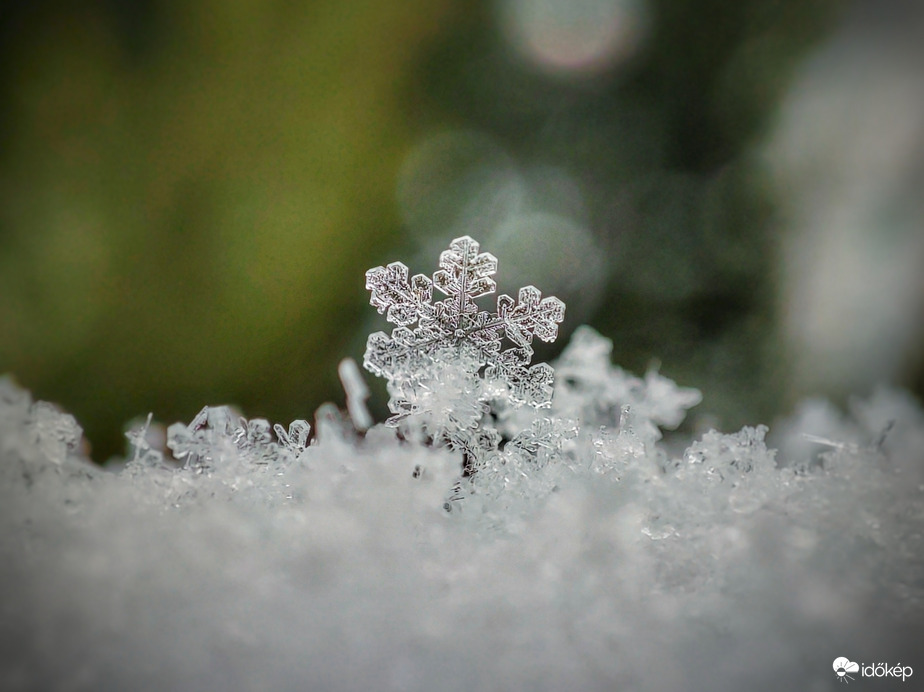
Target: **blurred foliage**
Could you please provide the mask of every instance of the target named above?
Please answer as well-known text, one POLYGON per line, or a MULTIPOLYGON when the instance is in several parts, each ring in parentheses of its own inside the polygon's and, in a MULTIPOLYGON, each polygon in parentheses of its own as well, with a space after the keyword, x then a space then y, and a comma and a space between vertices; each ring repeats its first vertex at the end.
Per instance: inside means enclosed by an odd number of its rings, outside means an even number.
POLYGON ((336 362, 343 354, 344 334, 365 303, 361 274, 378 257, 372 246, 397 235, 397 222, 391 208, 395 170, 410 138, 397 92, 423 40, 435 30, 445 7, 431 0, 390 3, 367 1, 312 3, 213 0, 188 3, 145 2, 147 24, 126 30, 108 2, 78 8, 62 3, 20 12, 14 47, 7 46, 0 233, 0 324, 0 370, 11 371, 38 396, 62 403, 82 420, 99 458, 120 449, 124 419, 153 409, 160 420, 188 419, 203 403, 233 402, 256 414, 284 420, 337 394, 336 362))
MULTIPOLYGON (((773 197, 754 149, 771 123, 775 109, 800 61, 832 25, 839 5, 831 0, 789 3, 767 0, 739 2, 658 0, 651 4, 652 31, 642 52, 603 74, 548 77, 499 42, 490 14, 471 12, 469 24, 458 27, 434 48, 422 71, 423 89, 449 119, 494 135, 522 163, 558 166, 575 175, 586 195, 588 222, 604 251, 609 270, 604 298, 586 320, 615 340, 614 361, 641 373, 657 358, 666 374, 704 391, 702 410, 717 414, 720 424, 731 429, 778 415, 784 394, 786 365, 777 340, 775 315, 777 256, 773 197)), ((572 312, 564 334, 577 326, 572 312)))
POLYGON ((82 421, 99 461, 121 450, 123 421, 151 410, 160 421, 187 420, 204 404, 234 402, 253 415, 282 421, 305 416, 325 399, 340 399, 335 363, 345 354, 356 356, 357 323, 369 310, 362 280, 364 269, 391 258, 402 237, 394 193, 399 166, 415 140, 437 127, 458 126, 490 133, 523 164, 547 163, 567 168, 587 192, 590 227, 606 252, 610 280, 591 322, 617 340, 616 361, 638 370, 658 355, 666 373, 715 395, 703 404, 732 426, 774 410, 772 201, 749 154, 801 55, 822 35, 833 13, 834 0, 782 3, 771 0, 660 0, 651 7, 652 32, 642 51, 616 70, 572 80, 545 76, 511 54, 499 35, 491 5, 461 0, 199 1, 179 5, 158 0, 78 3, 46 1, 35 4, 4 2, 0 188, 0 371, 10 371, 39 397, 59 402, 82 421))

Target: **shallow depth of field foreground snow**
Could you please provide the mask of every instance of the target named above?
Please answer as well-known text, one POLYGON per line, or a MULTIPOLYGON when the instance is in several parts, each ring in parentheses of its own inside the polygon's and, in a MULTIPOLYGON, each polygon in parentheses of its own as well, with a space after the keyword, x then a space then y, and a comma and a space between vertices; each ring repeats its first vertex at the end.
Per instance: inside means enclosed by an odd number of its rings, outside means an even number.
POLYGON ((2 583, 3 690, 536 690, 827 689, 837 682, 834 659, 917 667, 924 584, 924 416, 917 404, 898 392, 882 391, 844 417, 823 403, 810 403, 782 427, 783 458, 765 445, 765 425, 725 435, 711 430, 696 440, 663 439, 702 397, 653 371, 638 379, 609 362, 613 343, 586 327, 578 329, 556 364, 532 363, 534 338, 553 342, 565 312, 564 302, 531 286, 497 297, 494 312, 481 306, 496 289, 497 259, 465 235, 438 256, 440 269, 427 277, 396 261, 365 273, 371 303, 395 328, 370 335, 363 365, 387 381, 391 419, 374 426, 364 403, 367 387, 352 360, 340 364, 348 411, 326 404, 316 411, 314 437, 306 420, 284 426, 241 416, 228 407, 206 407, 188 424, 135 426, 129 433, 130 452, 118 469, 99 470, 81 455, 81 431, 75 419, 0 379, 0 575, 2 583))
POLYGON ((304 427, 271 435, 261 421, 242 424, 225 409, 210 409, 192 425, 171 427, 173 444, 196 450, 180 466, 148 444, 158 426, 134 431, 134 450, 122 469, 98 469, 81 456, 80 431, 74 419, 30 398, 8 380, 0 381, 0 578, 2 582, 0 688, 7 690, 646 690, 833 689, 838 682, 831 665, 835 658, 912 666, 914 679, 924 675, 921 647, 924 597, 924 416, 919 406, 903 393, 883 390, 842 416, 824 403, 810 403, 778 427, 783 452, 766 448, 763 427, 728 435, 709 433, 684 448, 659 441, 659 426, 676 425, 699 395, 651 372, 644 381, 606 364, 607 342, 589 330, 580 330, 556 367, 555 395, 545 420, 554 428, 564 413, 583 423, 538 455, 517 457, 514 450, 459 485, 460 453, 408 441, 380 424, 361 436, 333 407, 321 408, 314 440, 305 448, 304 427), (805 432, 839 444, 814 443, 805 432))

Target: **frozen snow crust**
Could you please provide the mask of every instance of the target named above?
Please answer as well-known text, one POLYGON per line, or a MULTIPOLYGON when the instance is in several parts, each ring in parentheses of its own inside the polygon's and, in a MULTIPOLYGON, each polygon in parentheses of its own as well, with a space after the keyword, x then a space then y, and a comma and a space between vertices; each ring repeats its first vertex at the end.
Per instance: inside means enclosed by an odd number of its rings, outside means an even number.
MULTIPOLYGON (((910 396, 884 388, 843 414, 824 402, 808 402, 774 429, 779 452, 766 447, 766 426, 662 440, 701 396, 652 371, 640 379, 610 364, 611 343, 588 328, 579 329, 555 366, 531 366, 530 329, 551 337, 560 318, 559 304, 529 287, 518 302, 502 295, 497 313, 484 317, 460 298, 466 321, 434 334, 429 319, 445 319, 415 276, 427 337, 373 335, 375 366, 388 377, 394 418, 372 427, 361 400, 366 393, 355 367, 342 367, 350 415, 329 404, 318 409, 313 430, 304 420, 284 427, 243 418, 227 407, 207 407, 189 424, 134 426, 126 459, 101 469, 85 458, 78 422, 3 378, 0 391, 0 690, 815 690, 836 689, 833 659, 901 664, 924 677, 924 412, 910 396), (513 340, 514 357, 492 344, 502 337, 513 340)), ((467 245, 484 290, 490 261, 467 245)), ((386 286, 400 286, 407 275, 390 264, 386 286)), ((460 286, 444 276, 433 285, 460 286)))

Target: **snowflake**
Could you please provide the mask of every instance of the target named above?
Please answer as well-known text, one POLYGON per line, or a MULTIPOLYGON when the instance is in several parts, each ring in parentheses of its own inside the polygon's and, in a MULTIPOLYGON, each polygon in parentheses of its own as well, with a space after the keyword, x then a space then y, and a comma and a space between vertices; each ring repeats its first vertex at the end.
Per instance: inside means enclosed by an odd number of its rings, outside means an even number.
POLYGON ((489 253, 479 252, 479 244, 467 235, 454 240, 440 256, 439 269, 430 277, 420 274, 409 277, 409 268, 399 261, 370 269, 366 274, 366 288, 371 291, 371 304, 396 326, 390 335, 380 331, 369 336, 363 366, 389 381, 391 425, 415 413, 426 417, 430 427, 449 431, 474 428, 487 408, 485 401, 501 398, 515 405, 527 404, 539 408, 549 406, 555 371, 546 363, 531 365, 533 337, 549 342, 554 341, 564 315, 565 303, 554 297, 542 298, 540 291, 531 285, 520 289, 517 300, 507 295, 498 296, 495 313, 482 310, 474 300, 496 292, 497 258, 489 253), (433 301, 433 287, 447 298, 433 301))

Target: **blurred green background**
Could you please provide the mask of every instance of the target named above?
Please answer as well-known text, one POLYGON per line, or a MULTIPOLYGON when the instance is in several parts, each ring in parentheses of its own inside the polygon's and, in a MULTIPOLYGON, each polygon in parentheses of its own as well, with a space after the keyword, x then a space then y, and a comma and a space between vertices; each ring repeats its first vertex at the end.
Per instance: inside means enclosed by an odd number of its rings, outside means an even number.
MULTIPOLYGON (((310 416, 324 400, 342 401, 335 365, 344 355, 361 359, 365 335, 385 325, 368 304, 363 275, 370 266, 401 258, 416 272, 433 272, 438 251, 454 236, 468 232, 499 257, 502 289, 533 283, 569 304, 565 334, 588 322, 616 340, 615 362, 640 372, 656 357, 667 375, 704 391, 706 409, 726 428, 768 419, 810 388, 793 385, 790 348, 780 331, 781 236, 787 223, 779 176, 762 155, 786 94, 808 57, 844 25, 843 5, 832 0, 647 0, 331 0, 299 3, 291 0, 126 0, 5 2, 3 6, 0 91, 0 372, 10 372, 38 397, 60 403, 82 422, 98 462, 122 451, 124 422, 152 410, 160 421, 189 420, 203 404, 235 403, 250 415, 281 421, 310 416)), ((894 379, 913 382, 917 360, 905 358, 894 379)))

